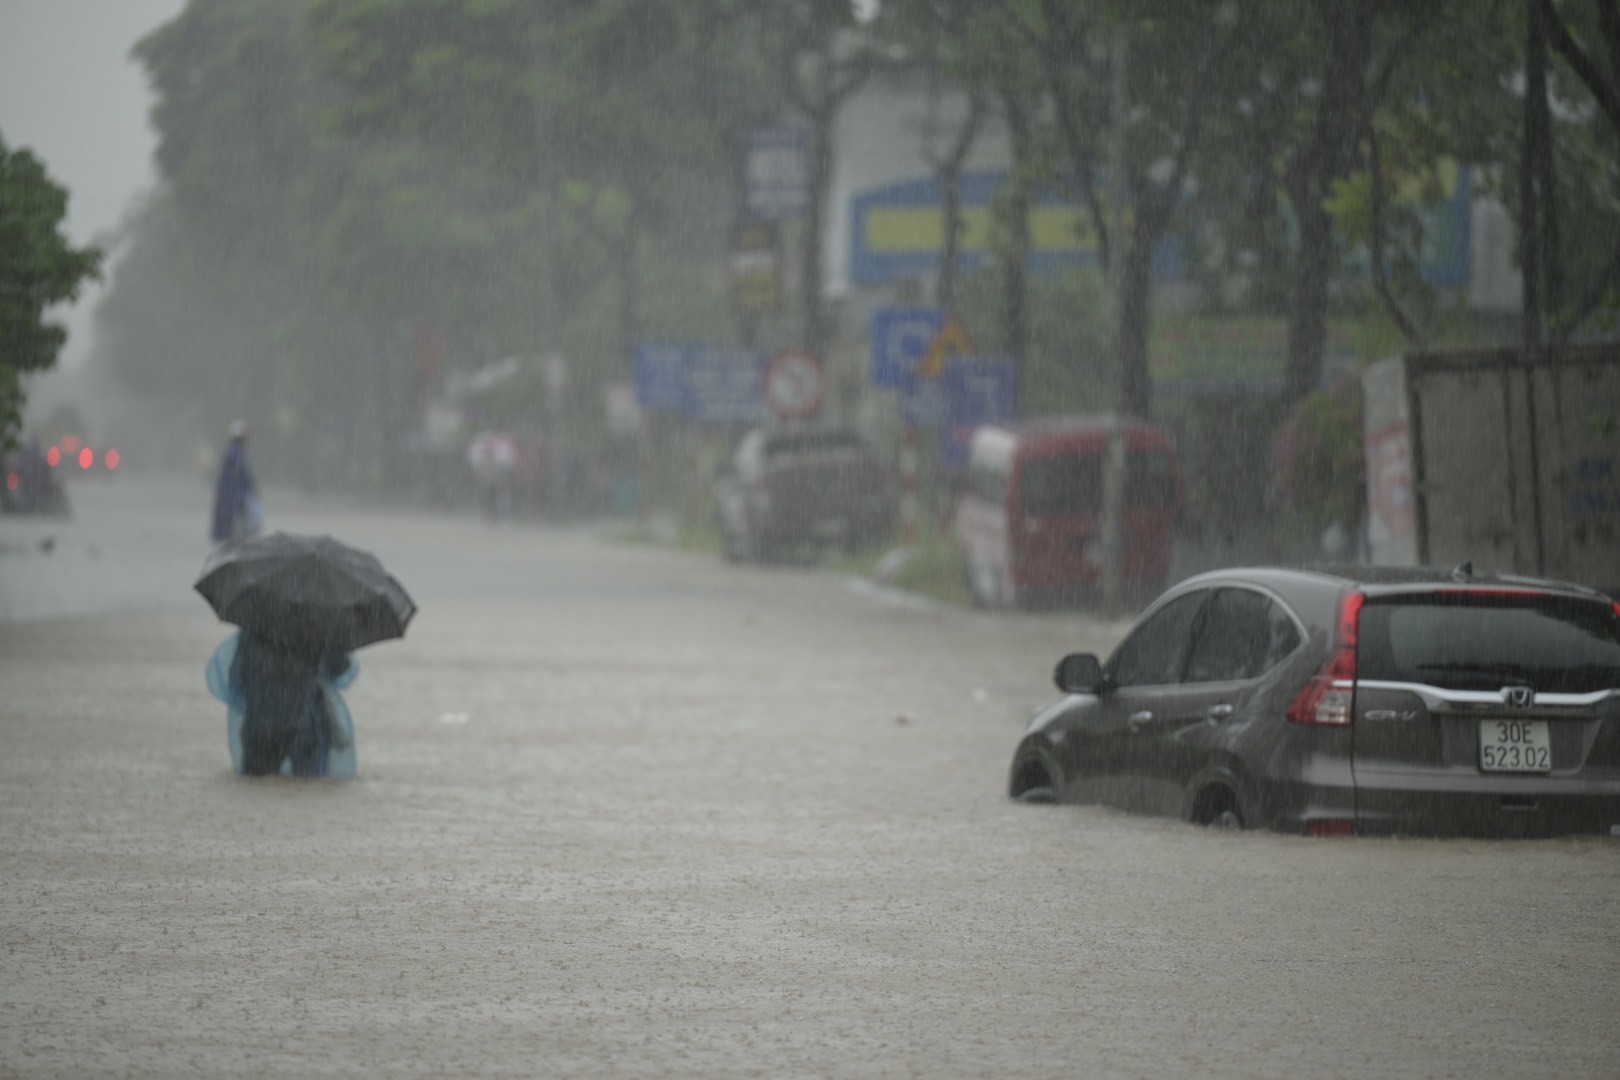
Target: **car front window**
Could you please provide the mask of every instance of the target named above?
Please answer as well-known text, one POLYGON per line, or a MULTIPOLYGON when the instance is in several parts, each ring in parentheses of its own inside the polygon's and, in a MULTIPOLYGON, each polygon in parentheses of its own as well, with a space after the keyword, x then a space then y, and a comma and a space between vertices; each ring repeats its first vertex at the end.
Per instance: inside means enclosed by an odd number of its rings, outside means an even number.
POLYGON ((1208 595, 1207 590, 1199 590, 1174 599, 1152 614, 1136 628, 1115 653, 1111 666, 1112 683, 1117 687, 1162 685, 1179 683, 1194 620, 1208 595))
POLYGON ((1300 638, 1297 628, 1285 610, 1261 593, 1252 590, 1228 588, 1218 591, 1201 626, 1185 675, 1185 682, 1213 682, 1243 680, 1258 677, 1288 655, 1299 644, 1300 638))

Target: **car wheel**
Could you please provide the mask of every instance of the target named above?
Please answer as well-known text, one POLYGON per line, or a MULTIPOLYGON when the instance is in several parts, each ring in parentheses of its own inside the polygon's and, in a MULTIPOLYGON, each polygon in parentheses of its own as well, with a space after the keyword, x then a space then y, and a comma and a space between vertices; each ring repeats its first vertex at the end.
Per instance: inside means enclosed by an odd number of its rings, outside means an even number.
POLYGON ((749 556, 748 546, 745 535, 739 530, 731 527, 722 521, 720 525, 720 535, 722 554, 726 561, 736 563, 746 561, 749 556))
POLYGON ((992 574, 982 562, 974 560, 968 563, 965 570, 966 583, 974 608, 987 609, 994 607, 996 597, 992 574))
POLYGON ((1009 611, 1018 611, 1023 609, 1026 598, 1021 595, 1013 578, 1011 567, 1006 565, 999 576, 996 607, 1009 611))
POLYGON ((1241 830, 1244 826, 1240 815, 1236 809, 1228 808, 1218 812, 1208 822, 1209 827, 1241 830))
POLYGON ((1025 804, 1050 804, 1058 802, 1057 789, 1051 775, 1043 761, 1037 755, 1024 758, 1014 770, 1010 790, 1011 797, 1025 804))
POLYGON ((1191 817, 1193 822, 1209 827, 1242 830, 1245 826, 1236 797, 1230 789, 1216 784, 1200 793, 1191 817))

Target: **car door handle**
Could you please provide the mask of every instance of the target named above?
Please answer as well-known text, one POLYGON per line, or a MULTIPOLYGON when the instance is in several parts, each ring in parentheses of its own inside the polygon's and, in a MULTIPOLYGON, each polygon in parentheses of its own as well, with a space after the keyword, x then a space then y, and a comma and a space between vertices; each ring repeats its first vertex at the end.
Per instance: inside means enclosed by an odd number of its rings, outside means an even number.
POLYGON ((1218 723, 1231 717, 1235 711, 1234 705, 1227 703, 1222 703, 1210 706, 1206 711, 1206 719, 1210 724, 1218 723))
POLYGON ((1153 716, 1151 711, 1144 710, 1130 713, 1126 720, 1127 728, 1133 733, 1138 732, 1140 728, 1152 720, 1153 716))

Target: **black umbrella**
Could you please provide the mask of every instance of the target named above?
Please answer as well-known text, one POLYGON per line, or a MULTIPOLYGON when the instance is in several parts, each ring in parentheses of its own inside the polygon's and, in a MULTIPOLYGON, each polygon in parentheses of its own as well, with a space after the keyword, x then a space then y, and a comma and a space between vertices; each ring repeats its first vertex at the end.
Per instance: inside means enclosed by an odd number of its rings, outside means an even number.
POLYGON ((414 602, 374 556, 324 536, 302 536, 280 533, 229 542, 210 555, 195 586, 222 620, 302 652, 346 652, 380 640, 401 637, 416 610, 414 602))

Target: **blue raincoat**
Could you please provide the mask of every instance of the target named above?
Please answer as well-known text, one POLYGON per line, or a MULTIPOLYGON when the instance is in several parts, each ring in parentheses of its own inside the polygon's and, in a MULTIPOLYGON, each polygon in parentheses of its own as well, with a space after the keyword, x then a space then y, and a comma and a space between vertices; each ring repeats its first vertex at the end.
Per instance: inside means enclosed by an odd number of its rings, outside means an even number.
POLYGON ((249 510, 249 500, 257 497, 257 486, 247 461, 245 442, 239 438, 232 438, 222 458, 216 488, 210 534, 214 542, 223 542, 246 532, 245 525, 249 510))
MULTIPOLYGON (((275 689, 291 692, 297 714, 288 726, 288 744, 298 749, 279 760, 279 774, 349 778, 357 776, 357 758, 352 718, 340 692, 353 683, 359 671, 351 653, 310 666, 305 678, 275 689), (346 665, 340 669, 331 660, 346 665)), ((247 772, 243 734, 251 701, 263 702, 265 696, 247 683, 252 676, 244 677, 243 666, 239 661, 240 630, 221 643, 208 664, 206 675, 209 691, 228 706, 227 733, 233 768, 239 773, 247 772)))

